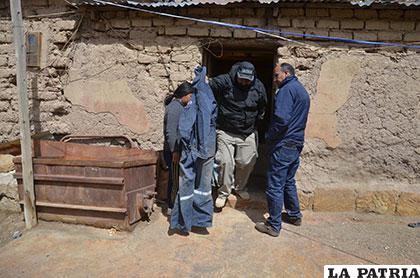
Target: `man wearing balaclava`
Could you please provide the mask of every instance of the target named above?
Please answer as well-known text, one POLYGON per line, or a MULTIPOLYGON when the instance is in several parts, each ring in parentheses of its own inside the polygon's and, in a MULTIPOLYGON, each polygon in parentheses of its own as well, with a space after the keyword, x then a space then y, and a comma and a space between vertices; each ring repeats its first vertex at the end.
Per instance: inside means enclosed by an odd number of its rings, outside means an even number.
POLYGON ((217 130, 217 145, 216 162, 220 165, 219 169, 218 182, 219 185, 218 196, 214 205, 218 208, 223 208, 226 203, 227 198, 231 193, 233 188, 235 194, 242 199, 249 199, 249 195, 246 187, 248 180, 256 161, 258 155, 257 150, 257 139, 256 128, 257 122, 263 118, 267 101, 266 91, 262 82, 257 78, 254 65, 249 62, 243 61, 233 65, 229 73, 220 75, 211 79, 209 84, 213 92, 218 103, 217 130))

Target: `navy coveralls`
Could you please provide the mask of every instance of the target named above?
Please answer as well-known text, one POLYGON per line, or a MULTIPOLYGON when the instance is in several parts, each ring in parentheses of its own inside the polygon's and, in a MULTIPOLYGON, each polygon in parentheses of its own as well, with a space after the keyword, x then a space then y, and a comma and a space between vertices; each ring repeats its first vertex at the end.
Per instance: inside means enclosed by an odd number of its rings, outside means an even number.
POLYGON ((300 159, 299 159, 304 143, 304 132, 306 125, 310 104, 310 99, 307 92, 296 76, 288 76, 281 84, 276 94, 273 117, 266 138, 271 150, 267 175, 267 187, 266 192, 269 211, 269 217, 267 223, 277 231, 281 230, 281 215, 283 203, 290 218, 302 218, 300 210, 295 180, 295 175, 299 165, 300 159))
POLYGON ((206 67, 195 69, 196 76, 193 82, 193 86, 198 90, 193 95, 191 101, 183 111, 179 124, 179 129, 182 147, 180 166, 179 189, 172 212, 171 217, 170 225, 172 229, 178 229, 185 232, 190 231, 192 226, 201 227, 210 227, 212 224, 213 208, 212 191, 212 175, 216 145, 216 128, 217 106, 212 92, 209 86, 205 81, 206 71, 206 67))

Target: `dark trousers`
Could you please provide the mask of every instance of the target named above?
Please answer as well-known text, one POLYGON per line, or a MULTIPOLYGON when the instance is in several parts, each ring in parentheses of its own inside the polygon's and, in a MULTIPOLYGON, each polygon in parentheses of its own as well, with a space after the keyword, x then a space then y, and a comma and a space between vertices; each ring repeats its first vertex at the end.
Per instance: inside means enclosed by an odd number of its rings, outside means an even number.
POLYGON ((173 186, 173 179, 172 154, 170 150, 166 149, 164 151, 164 158, 166 163, 168 167, 169 175, 168 179, 167 192, 167 198, 168 206, 169 208, 173 208, 173 205, 171 197, 173 186))
POLYGON ((272 149, 269 162, 269 168, 267 174, 267 187, 266 191, 269 213, 268 224, 272 226, 276 231, 280 231, 281 227, 281 215, 283 206, 284 205, 288 215, 293 218, 298 218, 302 217, 300 210, 295 179, 295 175, 300 163, 300 155, 302 148, 301 144, 291 143, 285 143, 283 144, 279 144, 272 149))

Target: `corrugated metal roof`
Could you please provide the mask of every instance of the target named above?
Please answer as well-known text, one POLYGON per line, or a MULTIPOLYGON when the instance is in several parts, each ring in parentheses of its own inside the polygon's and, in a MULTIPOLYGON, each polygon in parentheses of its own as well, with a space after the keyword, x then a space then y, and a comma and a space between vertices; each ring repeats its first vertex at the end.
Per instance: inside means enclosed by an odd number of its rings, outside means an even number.
MULTIPOLYGON (((203 5, 207 4, 220 5, 225 5, 233 3, 258 3, 262 4, 281 3, 350 3, 354 5, 365 6, 369 6, 373 4, 381 4, 385 5, 390 4, 396 4, 410 6, 416 6, 420 5, 420 0, 183 0, 161 1, 148 1, 126 0, 103 0, 105 1, 114 3, 134 6, 154 8, 163 7, 181 7, 203 5)), ((77 5, 86 5, 103 6, 104 4, 99 3, 93 0, 73 0, 72 2, 77 5)))

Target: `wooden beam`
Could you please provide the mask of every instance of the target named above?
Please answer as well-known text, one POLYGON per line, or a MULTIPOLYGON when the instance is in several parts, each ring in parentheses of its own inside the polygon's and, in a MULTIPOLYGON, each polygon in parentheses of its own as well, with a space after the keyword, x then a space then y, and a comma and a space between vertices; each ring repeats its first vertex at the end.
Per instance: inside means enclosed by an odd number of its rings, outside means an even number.
POLYGON ((22 158, 22 168, 24 192, 24 212, 26 228, 30 229, 37 224, 35 201, 33 173, 32 156, 32 148, 30 132, 29 109, 27 92, 26 61, 26 54, 24 34, 24 29, 22 15, 21 0, 10 0, 10 6, 13 29, 16 54, 17 81, 17 85, 19 108, 19 116, 22 158))

